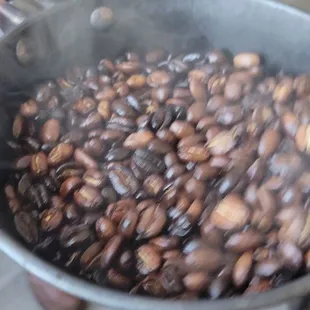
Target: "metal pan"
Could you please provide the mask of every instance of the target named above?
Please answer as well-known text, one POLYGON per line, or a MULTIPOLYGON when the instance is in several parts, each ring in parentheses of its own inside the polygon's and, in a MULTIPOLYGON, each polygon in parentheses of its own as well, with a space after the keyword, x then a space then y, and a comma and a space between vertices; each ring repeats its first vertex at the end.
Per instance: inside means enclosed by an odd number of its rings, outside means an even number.
MULTIPOLYGON (((0 43, 0 146, 1 150, 0 161, 10 161, 11 154, 5 145, 5 140, 8 135, 13 110, 6 99, 9 93, 25 89, 30 85, 43 79, 57 76, 73 63, 90 63, 104 56, 112 57, 117 55, 126 48, 139 48, 162 45, 170 49, 177 49, 189 47, 196 48, 210 46, 230 49, 233 53, 248 50, 260 52, 271 69, 280 67, 289 72, 310 72, 310 15, 300 10, 270 0, 193 0, 189 1, 179 0, 128 0, 86 1, 78 0, 73 2, 63 3, 26 20, 2 39, 0 43), (90 13, 95 6, 103 3, 115 12, 115 24, 108 33, 93 30, 89 24, 90 13), (37 57, 28 65, 18 63, 15 53, 17 42, 23 38, 30 38, 34 43, 37 57)), ((216 309, 227 310, 266 308, 307 295, 310 291, 310 275, 306 276, 277 289, 265 293, 225 300, 211 301, 173 301, 134 296, 97 286, 70 275, 31 253, 22 243, 14 230, 3 193, 0 194, 0 249, 31 273, 69 293, 110 308, 133 310, 159 309, 164 310, 216 309)), ((4 184, 8 171, 2 171, 0 175, 0 187, 4 184)), ((305 6, 309 0, 304 0, 305 6)))

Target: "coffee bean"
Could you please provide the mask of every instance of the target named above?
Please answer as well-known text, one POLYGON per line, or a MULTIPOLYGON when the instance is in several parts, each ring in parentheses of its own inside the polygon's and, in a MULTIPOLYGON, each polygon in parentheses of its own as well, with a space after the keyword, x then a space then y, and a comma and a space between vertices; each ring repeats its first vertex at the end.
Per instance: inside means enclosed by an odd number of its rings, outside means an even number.
POLYGON ((121 63, 116 65, 116 68, 120 71, 126 74, 133 74, 139 72, 140 68, 140 66, 139 62, 132 61, 128 61, 126 62, 121 62, 121 63))
POLYGON ((85 167, 87 169, 97 169, 98 167, 98 165, 96 161, 82 150, 82 149, 77 148, 74 153, 74 158, 76 161, 78 163, 85 167))
POLYGON ((194 134, 195 132, 193 127, 189 123, 182 121, 176 121, 171 124, 170 129, 179 139, 181 139, 194 134))
POLYGON ((156 196, 161 193, 162 190, 164 186, 164 180, 161 176, 154 174, 152 174, 146 178, 143 184, 144 189, 146 192, 148 194, 152 196, 156 196))
POLYGON ((165 211, 154 203, 150 203, 150 205, 141 212, 139 220, 137 227, 138 239, 145 239, 153 237, 159 234, 162 230, 165 224, 167 219, 165 211))
POLYGON ((154 136, 152 132, 151 131, 143 130, 136 133, 134 133, 128 136, 126 140, 124 142, 124 147, 135 150, 136 149, 143 148, 147 146, 153 138, 154 136))
POLYGON ((199 270, 211 272, 216 271, 222 264, 222 253, 216 249, 210 248, 204 247, 206 248, 198 249, 194 250, 192 253, 188 254, 185 258, 185 262, 191 269, 195 270, 199 270))
POLYGON ((258 152, 261 157, 266 158, 270 157, 276 151, 279 146, 281 141, 281 137, 279 132, 275 130, 271 129, 265 131, 261 138, 259 145, 258 152))
POLYGON ((63 219, 63 212, 56 208, 52 208, 45 210, 41 216, 41 229, 46 232, 50 232, 58 228, 59 228, 60 225, 63 219))
POLYGON ((253 283, 250 283, 249 287, 246 289, 245 293, 246 295, 256 293, 264 292, 270 290, 272 287, 271 283, 269 280, 259 279, 255 279, 258 281, 253 281, 253 283))
POLYGON ((216 299, 219 298, 225 294, 229 288, 230 284, 230 277, 223 275, 225 276, 220 276, 214 279, 210 285, 208 291, 209 294, 212 299, 216 299))
POLYGON ((58 120, 54 119, 49 119, 51 120, 46 121, 41 130, 41 139, 43 143, 45 143, 56 142, 58 139, 60 135, 60 125, 58 120))
POLYGON ((79 188, 83 185, 83 180, 79 177, 69 177, 69 178, 65 180, 62 184, 60 188, 60 194, 62 198, 65 198, 70 195, 74 193, 73 192, 79 188))
POLYGON ((73 109, 79 113, 83 115, 87 115, 88 114, 96 108, 96 103, 93 99, 89 97, 85 97, 85 98, 79 100, 74 104, 73 109))
POLYGON ((278 247, 278 251, 280 256, 283 261, 285 266, 289 267, 290 269, 297 270, 299 269, 303 261, 303 258, 301 250, 294 244, 292 243, 287 242, 280 244, 278 247))
POLYGON ((247 230, 247 231, 236 233, 230 236, 225 245, 226 248, 237 252, 244 252, 252 250, 257 248, 263 244, 264 240, 263 236, 260 233, 253 230, 247 230))
POLYGON ((68 160, 69 160, 73 153, 73 146, 70 144, 65 143, 61 143, 56 146, 56 147, 52 149, 48 156, 47 160, 49 165, 56 166, 68 160))
POLYGON ((96 231, 97 235, 100 240, 108 240, 116 234, 116 227, 113 222, 109 219, 105 217, 100 217, 96 222, 96 231))
POLYGON ((200 231, 201 236, 206 243, 211 245, 214 246, 219 246, 223 245, 224 241, 223 235, 222 235, 221 231, 212 224, 211 224, 208 219, 201 224, 200 231))
POLYGON ((165 170, 165 166, 163 160, 153 152, 148 151, 148 150, 139 149, 137 150, 136 150, 133 156, 133 160, 134 162, 144 173, 149 174, 156 174, 161 173, 165 170))
POLYGON ((20 108, 20 113, 23 117, 28 118, 30 118, 35 116, 38 114, 39 110, 37 103, 33 100, 31 99, 21 105, 20 108))
POLYGON ((150 245, 144 245, 139 248, 138 248, 136 253, 137 263, 137 268, 141 274, 146 275, 151 273, 155 271, 160 267, 161 263, 161 258, 159 254, 156 250, 155 248, 150 245))
POLYGON ((74 192, 74 200, 77 205, 85 209, 86 210, 94 210, 99 209, 103 202, 102 196, 101 196, 99 191, 96 189, 87 185, 84 185, 78 190, 74 192))
POLYGON ((123 238, 120 235, 116 235, 112 237, 103 249, 100 254, 100 259, 101 257, 100 263, 103 268, 104 268, 108 267, 121 249, 121 246, 123 242, 123 238))
POLYGON ((123 196, 130 196, 136 193, 138 189, 139 186, 138 181, 133 174, 130 169, 120 166, 115 169, 110 171, 109 174, 109 179, 113 187, 117 193, 123 196))
POLYGON ((231 131, 222 131, 209 141, 207 143, 207 147, 212 155, 224 155, 233 149, 237 143, 237 142, 234 135, 231 131))
POLYGON ((147 78, 147 84, 152 87, 158 87, 165 86, 171 83, 172 82, 172 78, 171 74, 170 74, 165 71, 158 70, 160 71, 155 71, 150 74, 147 78))
POLYGON ((48 170, 48 161, 46 155, 42 152, 40 152, 32 156, 31 161, 30 167, 33 174, 37 176, 42 176, 47 174, 48 170))
POLYGON ((94 237, 92 233, 86 225, 73 225, 71 226, 65 226, 60 233, 59 238, 60 245, 65 248, 86 250, 94 241, 94 237))
POLYGON ((222 200, 219 203, 211 215, 211 223, 217 227, 223 230, 231 230, 239 228, 244 226, 247 222, 249 220, 250 212, 248 208, 245 203, 238 194, 229 194, 222 200))
POLYGON ((234 284, 238 287, 241 287, 245 285, 249 278, 251 269, 253 262, 253 256, 251 252, 244 252, 240 257, 236 263, 234 267, 233 274, 233 280, 234 284))
POLYGON ((275 89, 273 93, 273 99, 278 103, 283 103, 287 102, 290 98, 293 92, 293 80, 290 78, 284 77, 279 83, 275 89))
POLYGON ((128 210, 135 207, 135 204, 128 200, 121 200, 116 203, 112 203, 107 207, 106 214, 111 220, 117 224, 119 224, 125 215, 128 210))
POLYGON ((91 263, 93 260, 100 252, 103 248, 104 244, 102 241, 96 241, 98 242, 94 242, 91 246, 87 248, 81 256, 80 259, 80 264, 84 267, 88 268, 91 263))
POLYGON ((17 231, 20 235, 27 243, 34 244, 38 242, 39 238, 39 234, 37 225, 36 221, 31 215, 31 214, 24 212, 18 212, 14 217, 14 223, 17 231))
POLYGON ((258 54, 252 53, 240 53, 235 56, 233 60, 234 66, 239 69, 248 69, 252 67, 259 66, 260 64, 260 58, 258 54))
POLYGON ((195 292, 199 292, 206 289, 208 284, 210 280, 208 275, 206 273, 202 272, 192 272, 185 276, 183 280, 185 286, 187 290, 195 292))
POLYGON ((243 111, 240 105, 224 105, 218 109, 215 115, 217 122, 222 125, 227 126, 231 126, 237 123, 242 120, 243 116, 243 111))
POLYGON ((282 265, 280 261, 275 259, 276 258, 269 258, 271 259, 267 259, 256 264, 255 270, 255 274, 259 276, 265 277, 269 277, 273 275, 279 271, 282 266, 282 265))

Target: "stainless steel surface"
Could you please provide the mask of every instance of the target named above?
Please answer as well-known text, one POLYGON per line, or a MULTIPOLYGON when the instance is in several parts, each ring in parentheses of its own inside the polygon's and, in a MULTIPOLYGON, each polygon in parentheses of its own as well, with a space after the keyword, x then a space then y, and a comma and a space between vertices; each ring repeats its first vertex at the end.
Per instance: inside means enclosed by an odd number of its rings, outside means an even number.
POLYGON ((14 25, 16 26, 22 23, 27 17, 27 15, 17 8, 11 4, 6 2, 0 5, 0 14, 8 20, 14 25))
MULTIPOLYGON (((33 273, 34 272, 33 268, 44 268, 44 264, 37 262, 39 263, 34 266, 30 267, 27 263, 27 255, 28 254, 24 253, 23 259, 18 260, 19 264, 20 264, 29 270, 32 268, 33 273)), ((303 2, 297 0, 293 1, 288 1, 283 0, 278 2, 294 3, 297 7, 304 8, 304 6, 306 6, 309 10, 310 4, 309 2, 309 6, 305 5, 305 1, 301 1, 303 2)), ((21 306, 14 303, 15 307, 11 308, 3 308, 3 306, 0 308, 6 310, 11 309, 17 309, 19 308, 35 310, 40 308, 25 307, 24 302, 21 306)), ((290 309, 288 305, 283 305, 275 307, 271 308, 267 308, 269 309, 275 310, 279 310, 298 309, 297 305, 290 309)), ((23 282, 25 278, 24 279, 24 274, 21 270, 21 273, 14 276, 17 278, 16 282, 23 282)), ((51 281, 51 277, 49 278, 48 272, 44 269, 42 278, 43 277, 51 281)), ((17 288, 19 288, 17 285, 13 284, 12 288, 13 292, 13 296, 16 296, 16 292, 17 288)), ((59 283, 62 281, 61 278, 66 278, 66 276, 62 274, 60 274, 58 279, 59 283)), ((13 270, 15 267, 6 267, 3 269, 7 271, 9 270, 13 270)), ((89 308, 98 310, 100 309, 104 309, 105 308, 95 306, 95 308, 89 308)), ((2 263, 0 258, 0 273, 2 276, 1 271, 2 271, 1 266, 2 263)), ((14 299, 13 302, 17 302, 17 299, 23 299, 21 298, 17 298, 11 297, 14 299)), ((3 293, 7 296, 12 296, 7 293, 3 293)), ((0 299, 2 302, 2 295, 0 295, 0 299)), ((27 288, 27 283, 25 282, 26 290, 27 288)), ((6 285, 5 284, 5 289, 7 289, 6 285)), ((98 294, 100 294, 99 290, 98 289, 98 294)), ((19 268, 21 267, 16 267, 17 268, 21 269, 19 268)), ((70 283, 73 284, 74 286, 74 283, 70 283)), ((15 254, 17 254, 16 251, 15 254)), ((0 236, 1 238, 1 233, 0 236)))

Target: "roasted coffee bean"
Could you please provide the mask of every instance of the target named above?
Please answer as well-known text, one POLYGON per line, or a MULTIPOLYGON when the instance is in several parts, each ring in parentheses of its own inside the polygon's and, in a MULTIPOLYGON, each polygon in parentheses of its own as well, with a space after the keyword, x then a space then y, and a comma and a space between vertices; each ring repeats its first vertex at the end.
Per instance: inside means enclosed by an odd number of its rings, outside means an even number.
POLYGON ((135 203, 132 201, 128 199, 124 199, 126 200, 121 200, 116 203, 112 203, 109 205, 108 206, 105 213, 111 220, 117 224, 119 224, 129 209, 134 208, 135 208, 135 203))
POLYGON ((184 285, 188 291, 199 292, 206 289, 209 283, 210 279, 208 275, 206 273, 202 272, 193 272, 186 275, 183 280, 184 285))
POLYGON ((96 231, 97 235, 100 240, 108 240, 116 234, 116 227, 112 221, 106 217, 100 217, 96 222, 96 231))
POLYGON ((153 246, 149 245, 144 245, 137 249, 136 255, 137 263, 137 268, 142 275, 146 275, 151 273, 155 271, 160 267, 161 263, 161 259, 160 255, 153 246))
POLYGON ((77 205, 85 209, 86 210, 95 210, 101 207, 103 203, 103 201, 102 196, 101 196, 99 191, 96 189, 87 185, 84 185, 78 190, 74 192, 74 200, 77 205))
POLYGON ((60 133, 60 124, 58 120, 54 119, 49 119, 51 120, 46 121, 41 130, 41 139, 43 143, 46 143, 55 142, 59 139, 60 133))
POLYGON ((39 239, 39 235, 38 228, 36 221, 31 215, 31 214, 24 212, 18 212, 14 217, 14 223, 17 231, 24 240, 28 243, 33 244, 37 243, 39 239))
POLYGON ((83 166, 87 169, 97 169, 98 167, 98 163, 90 156, 84 151, 83 150, 78 148, 78 149, 75 150, 74 154, 74 158, 78 164, 79 164, 83 166))
POLYGON ((284 103, 288 101, 292 95, 293 93, 293 79, 292 79, 288 77, 283 77, 276 87, 273 93, 273 99, 278 103, 284 103))
POLYGON ((115 287, 119 289, 127 290, 131 288, 131 282, 132 282, 130 278, 118 272, 114 269, 109 269, 108 274, 107 272, 108 283, 113 287, 115 287))
POLYGON ((218 155, 225 155, 235 147, 237 143, 237 141, 234 135, 231 131, 221 131, 214 137, 209 141, 208 141, 206 146, 211 154, 215 156, 218 155))
POLYGON ((222 200, 219 203, 214 210, 211 215, 211 223, 217 227, 223 230, 230 230, 242 227, 248 222, 250 216, 250 212, 248 208, 245 203, 238 194, 229 194, 222 200))
POLYGON ((123 196, 129 196, 133 195, 137 192, 139 185, 138 181, 135 177, 133 173, 129 169, 122 166, 119 166, 109 172, 109 179, 113 187, 117 193, 123 196))
POLYGON ((94 240, 94 237, 92 233, 86 225, 74 225, 70 226, 64 226, 59 236, 59 241, 61 246, 65 248, 74 249, 79 249, 84 250, 92 244, 94 240))
POLYGON ((60 225, 63 219, 63 212, 60 210, 56 208, 53 208, 45 210, 41 216, 41 229, 46 232, 50 232, 60 227, 60 225))
POLYGON ((194 134, 195 132, 194 128, 189 123, 182 121, 176 121, 171 124, 170 129, 179 139, 181 139, 194 134))
POLYGON ((65 198, 70 195, 74 193, 73 192, 79 188, 83 185, 83 180, 79 177, 70 177, 66 179, 62 184, 59 191, 62 198, 65 198))
POLYGON ((80 217, 79 211, 76 205, 72 203, 68 204, 64 207, 64 215, 65 219, 72 223, 76 222, 80 217))
POLYGON ((137 113, 136 112, 131 106, 127 105, 125 99, 120 99, 122 100, 115 100, 112 104, 111 108, 113 113, 114 113, 119 116, 122 117, 136 118, 137 117, 137 113))
POLYGON ((151 131, 143 130, 136 133, 134 133, 128 136, 127 138, 124 142, 124 147, 129 149, 133 149, 133 150, 146 147, 154 137, 153 133, 151 131))
POLYGON ((123 238, 119 235, 114 235, 116 236, 112 237, 103 249, 100 254, 101 258, 101 266, 104 268, 108 267, 121 249, 121 246, 123 242, 123 238))
POLYGON ((165 166, 163 160, 153 152, 151 152, 147 150, 141 149, 137 149, 139 150, 136 150, 133 156, 133 160, 135 163, 144 173, 149 174, 154 174, 161 173, 165 170, 165 166))
POLYGON ((203 248, 194 250, 194 251, 189 254, 185 257, 185 263, 193 270, 201 270, 207 272, 211 272, 215 271, 223 264, 222 259, 223 258, 222 253, 218 250, 211 248, 205 247, 203 248))
POLYGON ((159 206, 158 205, 157 207, 155 203, 150 203, 146 208, 142 210, 137 226, 137 234, 138 234, 137 238, 140 239, 145 239, 153 237, 159 234, 163 229, 167 219, 165 211, 159 206))
MULTIPOLYGON (((26 173, 22 175, 19 181, 17 186, 17 190, 18 194, 24 197, 29 189, 32 185, 32 179, 30 174, 26 173)), ((16 196, 12 197, 8 197, 9 200, 12 199, 16 198, 16 196)), ((4 192, 7 194, 7 191, 4 192)), ((8 186, 10 186, 9 184, 8 186)))
POLYGON ((32 137, 28 137, 24 139, 23 140, 24 148, 25 148, 31 153, 36 153, 40 151, 41 146, 40 142, 36 139, 32 137))
POLYGON ((201 144, 197 144, 199 145, 189 146, 184 146, 179 148, 178 151, 178 156, 182 161, 189 162, 202 162, 207 160, 210 156, 209 149, 201 144))
POLYGON ((91 156, 98 157, 104 155, 106 149, 104 143, 98 138, 92 138, 84 143, 84 147, 83 150, 88 154, 91 156))
POLYGON ((241 121, 243 117, 243 111, 241 106, 239 105, 224 105, 218 109, 215 115, 217 122, 222 125, 227 126, 231 126, 241 121))
POLYGON ((37 176, 42 176, 47 174, 48 170, 48 161, 46 155, 42 152, 40 152, 32 156, 31 161, 31 165, 30 165, 32 173, 37 176))
POLYGON ((163 189, 165 184, 164 180, 160 175, 152 174, 146 178, 143 184, 144 189, 146 192, 148 194, 152 196, 156 196, 161 193, 162 189, 163 189))
POLYGON ((91 186, 99 188, 102 188, 106 183, 107 179, 107 175, 101 171, 92 169, 87 169, 83 176, 83 180, 85 184, 91 186))
POLYGON ((298 270, 301 266, 303 262, 303 256, 301 250, 293 243, 286 242, 281 244, 278 247, 278 251, 281 258, 284 263, 285 266, 289 268, 294 270, 298 270))
POLYGON ((224 295, 228 290, 230 285, 231 285, 231 280, 229 276, 223 275, 222 277, 221 275, 219 276, 213 280, 209 287, 208 292, 212 300, 213 299, 217 299, 224 295))
POLYGON ((118 232, 123 236, 126 238, 131 238, 133 235, 135 231, 138 220, 138 213, 137 211, 133 209, 129 209, 120 222, 118 228, 118 232))
POLYGON ((121 117, 114 117, 110 119, 107 124, 107 129, 116 130, 127 133, 131 133, 135 131, 136 129, 136 125, 135 121, 129 118, 121 117))
POLYGON ((172 81, 172 75, 165 71, 159 70, 160 71, 155 71, 150 74, 147 78, 147 84, 152 87, 158 87, 165 86, 171 83, 172 81))
POLYGON ((244 252, 240 257, 236 263, 234 267, 233 274, 233 280, 234 284, 238 287, 240 287, 244 286, 249 279, 250 273, 253 263, 253 256, 251 252, 244 252))
POLYGON ((260 262, 255 266, 255 274, 262 277, 269 277, 273 275, 279 271, 282 266, 281 261, 274 258, 270 258, 260 262))
POLYGON ((61 137, 60 141, 63 143, 66 143, 76 145, 80 145, 84 139, 85 138, 85 134, 81 131, 77 130, 73 130, 75 131, 70 131, 61 137))
POLYGON ((259 155, 263 158, 267 158, 274 154, 275 150, 276 151, 280 144, 281 138, 280 134, 277 130, 271 129, 265 131, 261 138, 259 145, 258 151, 259 155))
POLYGON ((95 258, 100 252, 103 248, 104 244, 102 241, 97 241, 99 242, 94 242, 91 246, 87 248, 81 256, 80 259, 80 264, 85 268, 89 268, 95 258))
POLYGON ((248 69, 252 67, 259 66, 260 64, 260 58, 258 54, 252 53, 240 53, 235 56, 233 60, 234 66, 239 69, 248 69))
POLYGON ((56 146, 56 147, 52 149, 48 156, 47 160, 49 165, 56 166, 68 160, 69 160, 73 153, 73 146, 70 144, 65 143, 61 143, 56 146))
POLYGON ((20 105, 19 111, 21 115, 27 118, 28 117, 33 117, 37 115, 39 111, 39 109, 38 104, 33 100, 31 99, 20 105))
POLYGON ((207 220, 206 220, 201 224, 200 229, 200 233, 203 240, 205 242, 210 245, 215 246, 222 246, 224 242, 224 240, 222 232, 207 220))
POLYGON ((256 249, 257 248, 263 244, 264 240, 264 238, 261 233, 257 232, 253 230, 247 230, 247 231, 236 233, 230 236, 225 245, 226 248, 237 252, 244 252, 256 249))

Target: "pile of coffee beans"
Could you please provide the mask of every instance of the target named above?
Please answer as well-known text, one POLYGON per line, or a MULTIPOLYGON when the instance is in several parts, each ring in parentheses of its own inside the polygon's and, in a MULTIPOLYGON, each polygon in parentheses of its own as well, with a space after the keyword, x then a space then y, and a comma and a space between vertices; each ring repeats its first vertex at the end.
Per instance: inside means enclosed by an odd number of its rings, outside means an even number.
POLYGON ((13 123, 13 139, 8 142, 17 156, 13 172, 5 188, 6 194, 17 231, 36 253, 71 272, 102 285, 137 294, 176 299, 217 298, 265 291, 306 274, 310 269, 310 78, 304 74, 294 77, 283 74, 271 75, 263 68, 259 55, 252 53, 240 53, 231 60, 222 52, 215 50, 204 53, 169 55, 162 50, 154 50, 142 55, 130 52, 114 60, 102 59, 97 67, 85 68, 73 67, 62 78, 37 85, 31 99, 21 105, 13 123))

